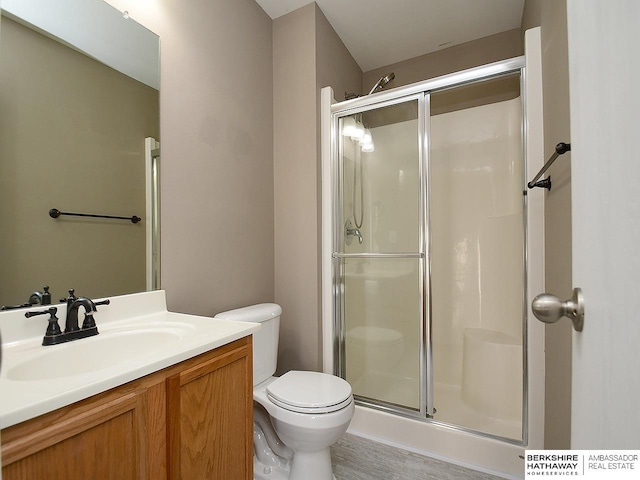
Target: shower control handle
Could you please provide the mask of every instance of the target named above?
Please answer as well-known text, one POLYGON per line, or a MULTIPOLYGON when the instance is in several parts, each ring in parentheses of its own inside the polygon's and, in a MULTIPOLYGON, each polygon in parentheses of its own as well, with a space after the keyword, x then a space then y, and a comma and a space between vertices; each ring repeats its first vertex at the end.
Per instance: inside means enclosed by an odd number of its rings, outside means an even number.
POLYGON ((572 320, 574 329, 579 332, 583 331, 584 317, 584 301, 582 292, 580 288, 574 288, 572 298, 562 302, 557 296, 547 293, 541 294, 535 297, 532 303, 532 310, 537 319, 545 323, 556 323, 561 317, 566 316, 572 320))
POLYGON ((359 229, 353 226, 350 220, 347 220, 345 224, 345 242, 347 245, 351 245, 352 239, 351 237, 354 236, 358 238, 359 245, 363 243, 363 238, 359 229))

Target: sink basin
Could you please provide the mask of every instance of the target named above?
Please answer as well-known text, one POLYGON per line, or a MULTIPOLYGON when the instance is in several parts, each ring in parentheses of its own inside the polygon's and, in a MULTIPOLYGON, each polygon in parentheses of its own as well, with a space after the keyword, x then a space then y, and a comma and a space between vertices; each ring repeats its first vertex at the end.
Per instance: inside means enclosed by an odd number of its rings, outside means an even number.
POLYGON ((181 329, 170 329, 160 330, 149 328, 132 330, 112 331, 91 338, 78 340, 64 344, 47 347, 41 347, 41 353, 15 365, 7 371, 6 377, 11 380, 26 381, 48 380, 94 372, 139 359, 143 356, 160 350, 167 346, 180 340, 182 334, 181 329))

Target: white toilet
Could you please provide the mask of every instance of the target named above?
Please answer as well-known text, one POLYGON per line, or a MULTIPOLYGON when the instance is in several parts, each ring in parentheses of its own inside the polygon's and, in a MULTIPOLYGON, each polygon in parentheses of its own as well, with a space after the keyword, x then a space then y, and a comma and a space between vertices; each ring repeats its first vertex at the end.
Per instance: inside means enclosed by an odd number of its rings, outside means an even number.
POLYGON ((324 373, 304 371, 291 371, 279 377, 273 377, 276 370, 280 316, 282 312, 281 306, 274 304, 260 304, 216 314, 215 318, 229 320, 261 323, 261 329, 253 335, 254 411, 254 479, 259 480, 333 480, 329 447, 338 440, 347 429, 354 412, 354 403, 351 386, 344 379, 324 373))

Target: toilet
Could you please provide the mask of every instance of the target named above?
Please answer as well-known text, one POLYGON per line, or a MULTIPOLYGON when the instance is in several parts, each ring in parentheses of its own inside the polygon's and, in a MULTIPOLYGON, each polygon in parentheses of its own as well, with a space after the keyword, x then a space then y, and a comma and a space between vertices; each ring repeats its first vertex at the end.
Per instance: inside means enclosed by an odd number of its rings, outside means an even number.
POLYGON ((279 377, 273 377, 276 369, 281 308, 278 304, 265 303, 220 313, 215 318, 227 320, 261 323, 261 329, 253 334, 254 414, 254 479, 259 480, 335 480, 332 471, 329 447, 336 442, 347 429, 355 410, 351 386, 345 380, 330 374, 307 371, 290 371, 279 377))

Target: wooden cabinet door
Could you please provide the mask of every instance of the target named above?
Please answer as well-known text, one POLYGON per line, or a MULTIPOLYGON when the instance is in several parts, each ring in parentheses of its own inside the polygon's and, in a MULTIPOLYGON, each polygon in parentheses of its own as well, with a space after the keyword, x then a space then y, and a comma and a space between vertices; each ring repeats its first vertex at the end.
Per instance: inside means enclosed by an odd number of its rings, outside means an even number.
POLYGON ((168 478, 178 480, 207 479, 222 480, 249 480, 253 478, 253 397, 252 374, 252 349, 251 338, 247 337, 217 350, 215 356, 167 378, 168 463, 168 478))
POLYGON ((91 479, 112 480, 141 479, 147 478, 147 406, 146 389, 100 396, 96 401, 86 402, 80 406, 66 407, 44 417, 34 419, 2 431, 2 479, 7 480, 30 480, 39 479, 56 480, 91 479))

